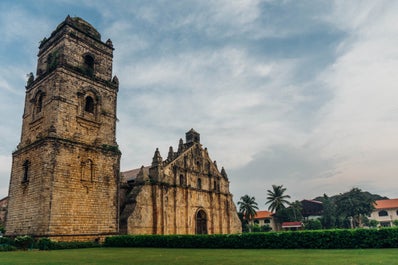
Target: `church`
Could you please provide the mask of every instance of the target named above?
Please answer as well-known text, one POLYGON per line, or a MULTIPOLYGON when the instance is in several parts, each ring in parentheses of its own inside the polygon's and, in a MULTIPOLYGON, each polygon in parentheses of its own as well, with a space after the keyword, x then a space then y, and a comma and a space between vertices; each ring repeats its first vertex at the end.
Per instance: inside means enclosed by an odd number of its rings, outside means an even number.
POLYGON ((170 146, 166 159, 162 158, 160 151, 156 148, 151 165, 120 173, 120 151, 116 139, 116 114, 119 80, 112 73, 114 47, 110 39, 103 42, 100 34, 92 25, 80 18, 67 16, 48 37, 40 41, 36 74, 32 73, 27 81, 20 142, 12 155, 12 164, 6 221, 6 236, 30 235, 36 237, 46 237, 58 241, 77 241, 100 240, 107 236, 122 234, 224 234, 241 232, 241 225, 229 188, 229 180, 224 168, 219 169, 216 162, 211 160, 207 150, 200 142, 200 134, 193 129, 185 133, 185 142, 180 138, 176 151, 170 146))

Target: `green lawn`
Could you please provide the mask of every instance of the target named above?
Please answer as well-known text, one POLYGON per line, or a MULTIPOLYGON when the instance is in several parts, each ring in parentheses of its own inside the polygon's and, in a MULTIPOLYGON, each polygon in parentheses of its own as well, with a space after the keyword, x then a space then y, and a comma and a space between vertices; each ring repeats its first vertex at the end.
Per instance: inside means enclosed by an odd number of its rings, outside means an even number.
POLYGON ((138 265, 143 264, 147 265, 164 264, 179 264, 234 265, 251 264, 296 265, 302 264, 309 265, 336 264, 340 265, 389 264, 398 264, 398 249, 375 249, 353 250, 264 250, 204 249, 164 249, 142 248, 95 248, 91 249, 60 250, 54 251, 40 251, 36 250, 28 251, 6 252, 0 252, 0 265, 13 264, 71 264, 75 265, 82 264, 131 264, 138 265))

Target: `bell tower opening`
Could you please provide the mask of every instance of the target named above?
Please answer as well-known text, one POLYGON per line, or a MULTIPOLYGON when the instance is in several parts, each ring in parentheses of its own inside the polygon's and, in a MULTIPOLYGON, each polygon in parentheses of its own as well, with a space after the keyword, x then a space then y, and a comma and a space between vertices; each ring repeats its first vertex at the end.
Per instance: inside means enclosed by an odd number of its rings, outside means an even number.
POLYGON ((186 132, 186 142, 187 144, 200 143, 200 134, 197 132, 192 128, 190 131, 186 132))
POLYGON ((87 96, 85 100, 85 108, 84 108, 86 112, 93 113, 94 113, 94 101, 92 97, 91 96, 87 96))

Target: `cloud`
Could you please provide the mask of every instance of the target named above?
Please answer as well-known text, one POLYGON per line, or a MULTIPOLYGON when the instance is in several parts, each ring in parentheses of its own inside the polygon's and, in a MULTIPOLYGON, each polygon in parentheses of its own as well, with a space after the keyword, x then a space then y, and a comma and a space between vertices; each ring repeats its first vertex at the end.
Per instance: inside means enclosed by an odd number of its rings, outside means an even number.
POLYGON ((333 99, 323 106, 318 115, 319 125, 314 128, 310 144, 317 145, 323 157, 338 157, 336 164, 337 169, 340 173, 333 178, 328 185, 336 185, 341 182, 343 186, 364 185, 370 190, 382 190, 386 196, 395 196, 393 190, 385 187, 384 183, 394 183, 395 179, 394 172, 393 151, 398 149, 398 142, 395 136, 398 132, 396 125, 398 118, 398 111, 395 100, 398 95, 395 85, 398 81, 397 76, 394 72, 398 65, 398 53, 395 48, 398 44, 397 34, 398 28, 390 25, 397 11, 397 5, 392 5, 388 8, 381 4, 372 1, 359 5, 354 5, 350 2, 343 6, 339 3, 334 14, 328 19, 339 27, 345 29, 349 34, 338 50, 338 56, 333 64, 318 77, 333 94, 333 99), (357 15, 354 19, 345 20, 354 10, 357 15), (338 10, 345 10, 343 17, 338 10))
MULTIPOLYGON (((4 37, 0 42, 0 57, 3 63, 0 73, 0 109, 14 113, 0 119, 2 139, 9 139, 3 145, 0 154, 9 157, 16 141, 15 132, 19 132, 23 105, 25 74, 35 69, 37 46, 40 39, 51 34, 52 30, 69 14, 83 17, 100 31, 104 40, 111 38, 115 47, 114 60, 114 72, 120 79, 118 106, 117 138, 122 152, 122 170, 150 164, 156 146, 166 157, 169 145, 177 147, 178 141, 192 127, 201 133, 202 142, 219 166, 225 166, 231 180, 231 188, 236 198, 251 193, 260 198, 272 184, 284 184, 292 196, 298 199, 324 193, 342 192, 357 184, 393 196, 393 189, 382 184, 394 181, 397 126, 398 110, 394 101, 397 96, 395 70, 397 66, 397 28, 396 24, 397 4, 383 1, 334 1, 254 1, 181 1, 172 3, 165 1, 116 1, 110 6, 108 1, 86 1, 78 5, 72 1, 58 1, 54 3, 39 1, 31 6, 10 2, 0 18, 0 31, 4 37)), ((5 171, 11 169, 4 164, 5 171)))
POLYGON ((11 169, 11 156, 0 155, 0 198, 2 198, 8 194, 8 188, 10 175, 11 169))
POLYGON ((231 189, 235 197, 235 201, 239 200, 240 196, 246 195, 241 192, 246 190, 248 194, 256 197, 256 201, 265 209, 266 190, 271 189, 272 185, 282 185, 287 188, 286 193, 292 197, 292 200, 310 199, 329 191, 328 187, 325 184, 331 176, 335 174, 334 163, 333 159, 324 159, 318 155, 318 151, 309 146, 297 145, 293 144, 283 144, 270 146, 264 151, 255 155, 252 160, 246 165, 238 169, 231 170, 229 175, 232 183, 231 189), (301 192, 305 189, 305 195, 301 192))

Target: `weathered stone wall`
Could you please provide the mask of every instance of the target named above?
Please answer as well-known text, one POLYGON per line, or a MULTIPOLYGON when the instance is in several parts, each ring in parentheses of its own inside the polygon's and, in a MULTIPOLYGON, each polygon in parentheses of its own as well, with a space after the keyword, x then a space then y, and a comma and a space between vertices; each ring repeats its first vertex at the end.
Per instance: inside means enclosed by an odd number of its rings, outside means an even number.
POLYGON ((69 143, 57 143, 53 148, 58 149, 57 160, 57 165, 54 172, 51 212, 51 220, 49 229, 50 235, 54 235, 67 234, 65 235, 115 233, 118 229, 118 220, 117 216, 118 202, 117 198, 118 176, 118 158, 113 152, 109 152, 93 149, 88 149, 87 147, 69 143))
POLYGON ((7 235, 29 234, 40 236, 64 235, 69 236, 73 235, 96 235, 112 233, 117 233, 118 229, 118 189, 119 155, 107 150, 91 148, 59 139, 45 139, 14 155, 9 195, 9 209, 7 219, 7 235), (30 161, 29 180, 23 183, 23 164, 26 159, 30 161))
POLYGON ((133 234, 193 234, 198 233, 197 226, 198 211, 204 211, 206 218, 206 226, 205 233, 216 234, 237 233, 241 232, 241 223, 237 215, 237 211, 229 191, 229 182, 224 169, 219 171, 215 162, 212 162, 208 154, 207 149, 203 149, 199 142, 184 144, 180 143, 179 151, 174 153, 171 147, 167 158, 164 162, 157 149, 155 154, 147 176, 143 168, 134 181, 131 189, 128 193, 125 200, 125 206, 122 210, 121 220, 127 219, 126 227, 124 233, 133 234))
POLYGON ((48 233, 49 216, 51 181, 51 170, 55 164, 51 161, 52 153, 51 146, 49 143, 41 142, 26 148, 29 150, 24 150, 13 154, 12 172, 9 190, 9 200, 7 218, 6 231, 7 235, 43 234, 48 233), (23 164, 27 160, 31 161, 31 165, 29 169, 29 177, 28 181, 23 182, 24 172, 23 164), (39 167, 33 165, 43 165, 39 167))
POLYGON ((139 195, 136 200, 136 206, 134 211, 128 220, 128 234, 196 234, 196 215, 199 210, 204 210, 207 215, 207 228, 209 234, 220 234, 237 233, 241 232, 241 225, 236 213, 236 209, 232 201, 232 196, 228 194, 215 193, 180 187, 169 187, 162 185, 150 184, 142 185, 139 195))

